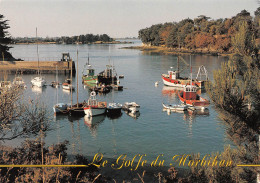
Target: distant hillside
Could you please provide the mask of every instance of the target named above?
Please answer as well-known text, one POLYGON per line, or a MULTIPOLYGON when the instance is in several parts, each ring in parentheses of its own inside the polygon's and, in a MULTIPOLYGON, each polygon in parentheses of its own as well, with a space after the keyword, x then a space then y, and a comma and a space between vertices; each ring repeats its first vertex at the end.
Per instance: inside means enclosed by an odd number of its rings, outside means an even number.
POLYGON ((245 10, 243 10, 235 16, 231 18, 227 18, 223 19, 213 20, 208 17, 204 15, 199 16, 193 20, 188 18, 181 21, 177 23, 175 22, 171 23, 157 24, 139 31, 139 37, 144 44, 148 46, 157 46, 187 50, 200 50, 224 53, 233 52, 232 41, 232 37, 238 32, 240 24, 243 22, 246 22, 249 31, 252 31, 254 36, 253 39, 257 40, 258 47, 260 43, 260 6, 254 13, 254 17, 251 16, 250 13, 245 10))

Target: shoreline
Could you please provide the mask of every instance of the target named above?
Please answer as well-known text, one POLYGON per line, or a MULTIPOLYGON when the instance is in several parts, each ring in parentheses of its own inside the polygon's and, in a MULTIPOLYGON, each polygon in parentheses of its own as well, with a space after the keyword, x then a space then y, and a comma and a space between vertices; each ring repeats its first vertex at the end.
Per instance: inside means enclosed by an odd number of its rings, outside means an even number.
MULTIPOLYGON (((83 45, 98 44, 133 44, 133 42, 129 41, 121 41, 123 42, 119 41, 104 42, 102 41, 95 41, 97 42, 85 43, 87 44, 79 43, 75 43, 77 42, 69 44, 65 43, 64 45, 83 45)), ((33 42, 19 42, 17 43, 13 43, 10 45, 37 45, 35 44, 41 45, 52 44, 56 44, 60 45, 64 43, 50 42, 37 42, 39 43, 33 42)))
POLYGON ((221 53, 214 51, 208 51, 200 49, 201 50, 195 50, 181 49, 171 48, 156 46, 132 46, 128 47, 123 47, 119 49, 136 49, 144 52, 157 53, 167 55, 177 55, 181 54, 182 55, 199 54, 203 55, 220 56, 227 57, 233 54, 234 53, 221 53))

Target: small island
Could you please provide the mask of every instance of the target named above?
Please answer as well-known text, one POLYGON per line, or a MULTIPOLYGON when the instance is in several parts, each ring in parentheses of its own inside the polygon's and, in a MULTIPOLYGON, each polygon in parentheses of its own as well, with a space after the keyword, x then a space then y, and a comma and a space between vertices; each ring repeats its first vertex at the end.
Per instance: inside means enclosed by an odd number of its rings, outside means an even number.
POLYGON ((91 34, 87 34, 85 35, 74 36, 68 37, 70 36, 55 37, 51 38, 47 37, 45 38, 37 37, 39 38, 34 37, 28 38, 30 37, 25 37, 21 38, 21 37, 16 38, 12 38, 11 44, 37 44, 35 43, 41 44, 128 44, 133 42, 123 41, 119 41, 112 38, 106 34, 100 34, 102 35, 96 34, 98 35, 91 34))

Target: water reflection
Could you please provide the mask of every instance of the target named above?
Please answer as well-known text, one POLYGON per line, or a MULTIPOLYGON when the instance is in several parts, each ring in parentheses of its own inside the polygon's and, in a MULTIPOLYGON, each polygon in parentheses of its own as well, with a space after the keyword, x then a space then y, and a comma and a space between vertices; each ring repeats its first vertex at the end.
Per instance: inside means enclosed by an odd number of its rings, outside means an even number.
POLYGON ((90 129, 91 134, 93 137, 97 137, 97 130, 99 125, 104 121, 106 116, 105 115, 101 115, 90 117, 89 117, 85 115, 84 118, 84 122, 87 127, 88 125, 89 131, 90 129))
POLYGON ((176 101, 176 98, 178 98, 178 92, 182 91, 183 89, 184 88, 172 87, 166 86, 164 85, 162 89, 162 94, 163 96, 167 96, 170 102, 172 102, 176 101))
POLYGON ((32 86, 31 88, 33 93, 40 94, 41 94, 46 91, 46 86, 42 87, 32 86))
POLYGON ((109 119, 114 120, 112 119, 117 119, 121 118, 122 114, 122 112, 121 112, 117 114, 112 114, 112 115, 108 113, 107 116, 109 119))
POLYGON ((126 111, 125 112, 126 114, 131 117, 135 119, 135 120, 139 118, 140 115, 140 111, 136 112, 137 113, 133 113, 126 111))

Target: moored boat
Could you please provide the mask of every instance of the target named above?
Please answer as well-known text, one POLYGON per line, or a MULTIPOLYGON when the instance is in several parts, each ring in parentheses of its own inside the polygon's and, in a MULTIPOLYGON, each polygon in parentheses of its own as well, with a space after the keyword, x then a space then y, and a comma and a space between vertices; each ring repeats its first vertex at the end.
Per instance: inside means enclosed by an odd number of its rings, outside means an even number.
POLYGON ((163 102, 162 104, 164 109, 168 109, 172 111, 184 111, 188 109, 188 106, 186 105, 165 105, 163 102))
POLYGON ((26 88, 27 87, 22 77, 18 76, 16 76, 13 81, 13 85, 21 88, 26 88))
POLYGON ((54 113, 57 113, 55 114, 60 113, 67 113, 68 112, 67 107, 68 109, 68 105, 63 103, 58 103, 53 106, 54 113))
POLYGON ((116 84, 117 84, 117 74, 115 72, 115 68, 111 65, 106 65, 106 69, 98 74, 97 76, 98 78, 98 83, 101 83, 105 85, 116 84))
POLYGON ((181 102, 187 105, 192 106, 197 106, 195 107, 203 106, 207 106, 211 103, 209 101, 203 98, 199 95, 196 93, 197 89, 195 86, 191 85, 188 85, 184 87, 183 91, 179 92, 178 95, 181 102))
POLYGON ((123 110, 133 113, 139 112, 140 106, 140 105, 135 102, 126 102, 122 108, 123 110))
POLYGON ((45 86, 46 84, 46 82, 42 76, 38 76, 34 78, 31 80, 32 85, 35 86, 40 87, 38 88, 45 86))
POLYGON ((109 116, 114 115, 120 114, 121 113, 122 105, 123 104, 117 103, 109 103, 108 107, 107 108, 107 113, 109 116))
POLYGON ((86 74, 82 73, 82 82, 85 84, 96 84, 94 85, 98 84, 98 78, 99 77, 95 76, 95 71, 89 63, 89 56, 88 58, 88 63, 84 66, 84 70, 86 70, 86 74))
POLYGON ((71 79, 66 79, 64 83, 62 84, 62 88, 66 90, 74 90, 74 86, 72 84, 71 79))
MULTIPOLYGON (((172 69, 168 71, 168 74, 162 74, 162 78, 164 85, 174 87, 184 87, 190 84, 191 79, 187 78, 180 77, 179 62, 179 57, 177 57, 177 70, 175 71, 171 70, 174 68, 172 67, 170 68, 172 69)), ((197 77, 195 81, 192 81, 192 84, 197 87, 199 88, 203 88, 204 86, 204 80, 200 80, 198 79, 198 75, 202 76, 201 75, 202 69, 200 68, 203 68, 203 72, 205 72, 207 74, 206 68, 203 66, 202 65, 199 69, 197 77)), ((182 59, 187 66, 189 65, 184 60, 184 59, 182 59)), ((190 63, 191 71, 192 69, 191 65, 190 63)), ((207 79, 207 76, 206 77, 207 79)))
POLYGON ((88 100, 87 105, 84 106, 84 111, 85 113, 88 117, 100 115, 105 113, 106 111, 107 103, 105 102, 98 102, 97 98, 96 100, 96 95, 95 91, 92 91, 90 94, 90 96, 88 100))

